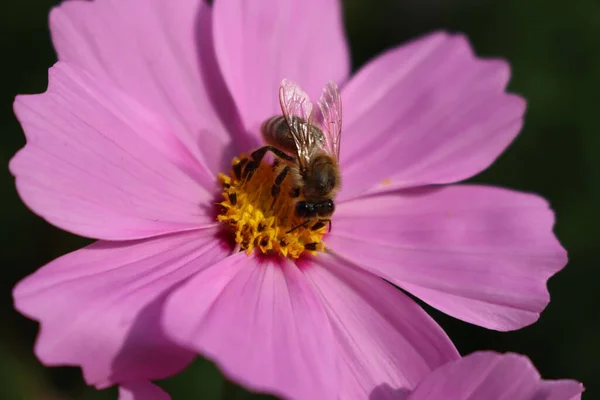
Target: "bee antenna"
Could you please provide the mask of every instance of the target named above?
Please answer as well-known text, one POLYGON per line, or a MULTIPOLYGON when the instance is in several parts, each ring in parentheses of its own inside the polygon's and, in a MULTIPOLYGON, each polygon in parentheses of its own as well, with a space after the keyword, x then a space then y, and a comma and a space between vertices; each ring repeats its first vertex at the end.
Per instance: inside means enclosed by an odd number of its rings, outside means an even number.
POLYGON ((302 223, 296 226, 290 230, 285 233, 288 234, 296 230, 297 229, 307 225, 312 220, 307 220, 302 223))

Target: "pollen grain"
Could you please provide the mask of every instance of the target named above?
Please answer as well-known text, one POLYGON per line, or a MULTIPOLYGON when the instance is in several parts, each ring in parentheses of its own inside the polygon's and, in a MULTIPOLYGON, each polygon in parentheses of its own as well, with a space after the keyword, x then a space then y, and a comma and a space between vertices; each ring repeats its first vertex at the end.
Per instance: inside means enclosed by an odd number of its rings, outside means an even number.
POLYGON ((294 259, 298 258, 305 253, 316 255, 320 251, 324 251, 325 245, 322 240, 327 230, 326 225, 312 231, 312 223, 297 227, 306 221, 294 215, 295 200, 289 195, 291 188, 290 179, 285 179, 280 186, 280 193, 274 201, 272 190, 277 174, 277 168, 263 160, 249 179, 242 178, 243 168, 247 161, 247 156, 233 158, 230 174, 219 174, 219 180, 223 188, 222 193, 223 199, 219 204, 222 208, 217 220, 232 230, 236 242, 246 253, 251 254, 255 248, 266 254, 280 254, 286 257, 294 259))

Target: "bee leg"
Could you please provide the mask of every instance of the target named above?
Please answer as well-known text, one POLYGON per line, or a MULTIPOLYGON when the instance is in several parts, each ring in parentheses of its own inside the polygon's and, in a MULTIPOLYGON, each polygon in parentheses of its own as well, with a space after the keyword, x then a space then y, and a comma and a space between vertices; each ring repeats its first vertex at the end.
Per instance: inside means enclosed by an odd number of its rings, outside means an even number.
POLYGON ((240 160, 239 161, 239 162, 234 165, 233 166, 233 171, 236 178, 237 180, 241 179, 243 170, 246 165, 248 161, 248 159, 244 158, 240 160))
POLYGON ((246 164, 243 171, 242 175, 245 180, 248 181, 251 179, 254 173, 259 166, 267 151, 271 151, 275 156, 281 159, 285 160, 289 162, 293 162, 296 160, 294 158, 285 153, 271 145, 267 145, 260 148, 251 153, 250 157, 251 159, 246 164))
POLYGON ((250 181, 255 171, 258 169, 259 163, 255 163, 254 161, 249 160, 245 165, 242 172, 242 177, 246 183, 247 182, 250 181))
POLYGON ((252 161, 256 163, 256 164, 260 164, 267 151, 271 151, 275 156, 281 159, 285 160, 289 162, 293 162, 295 161, 294 157, 290 156, 273 146, 269 145, 260 148, 254 151, 251 155, 252 161))
POLYGON ((330 232, 332 227, 332 224, 331 219, 321 219, 315 223, 311 228, 312 231, 318 230, 325 226, 326 222, 327 224, 328 222, 329 226, 328 232, 330 232))
POLYGON ((280 192, 280 186, 286 178, 290 168, 287 166, 283 168, 283 169, 276 178, 271 190, 271 193, 273 197, 273 200, 271 205, 271 209, 273 208, 278 196, 280 192))
POLYGON ((286 232, 286 234, 290 233, 298 229, 307 225, 312 221, 309 219, 298 225, 294 227, 290 230, 286 232))

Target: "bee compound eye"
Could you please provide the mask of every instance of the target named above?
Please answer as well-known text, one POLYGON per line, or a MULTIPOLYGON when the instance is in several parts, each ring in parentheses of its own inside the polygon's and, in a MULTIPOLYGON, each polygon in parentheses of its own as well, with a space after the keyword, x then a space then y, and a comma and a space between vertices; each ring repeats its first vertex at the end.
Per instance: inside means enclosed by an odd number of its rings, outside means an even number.
POLYGON ((335 209, 335 206, 333 201, 331 200, 327 200, 326 204, 327 210, 331 213, 333 213, 335 209))
POLYGON ((299 217, 306 217, 310 211, 310 209, 309 204, 304 201, 300 201, 296 203, 295 210, 295 214, 299 217))
POLYGON ((334 208, 333 202, 331 200, 327 200, 322 202, 315 205, 315 207, 316 215, 321 216, 327 216, 331 214, 333 212, 334 208))

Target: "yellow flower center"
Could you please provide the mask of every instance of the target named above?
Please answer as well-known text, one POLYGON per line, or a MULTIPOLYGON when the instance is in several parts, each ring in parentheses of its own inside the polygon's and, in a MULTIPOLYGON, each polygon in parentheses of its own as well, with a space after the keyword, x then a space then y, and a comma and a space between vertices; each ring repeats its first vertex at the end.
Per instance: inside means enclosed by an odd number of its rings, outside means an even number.
POLYGON ((306 223, 305 219, 295 216, 294 209, 296 200, 290 196, 291 186, 291 181, 289 177, 280 184, 280 193, 275 199, 271 192, 277 175, 277 168, 263 160, 250 179, 244 179, 241 172, 248 158, 244 156, 233 158, 230 174, 219 174, 219 179, 223 187, 223 201, 219 203, 222 208, 218 220, 228 226, 234 233, 236 243, 249 254, 257 247, 263 253, 281 254, 286 257, 297 258, 306 252, 313 255, 320 251, 324 251, 325 246, 322 239, 328 229, 326 225, 313 230, 314 223, 306 223))

